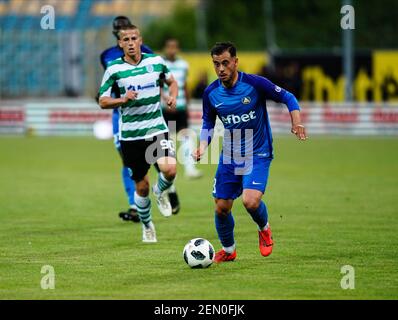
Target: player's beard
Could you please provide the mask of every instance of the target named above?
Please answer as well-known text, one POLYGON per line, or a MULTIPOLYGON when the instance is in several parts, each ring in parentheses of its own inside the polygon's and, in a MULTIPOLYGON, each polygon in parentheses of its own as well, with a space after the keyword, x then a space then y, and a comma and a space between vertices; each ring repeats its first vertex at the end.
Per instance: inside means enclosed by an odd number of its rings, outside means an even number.
POLYGON ((223 84, 224 86, 228 87, 232 85, 233 79, 233 74, 229 75, 229 76, 226 74, 225 73, 222 77, 220 74, 219 78, 223 84))

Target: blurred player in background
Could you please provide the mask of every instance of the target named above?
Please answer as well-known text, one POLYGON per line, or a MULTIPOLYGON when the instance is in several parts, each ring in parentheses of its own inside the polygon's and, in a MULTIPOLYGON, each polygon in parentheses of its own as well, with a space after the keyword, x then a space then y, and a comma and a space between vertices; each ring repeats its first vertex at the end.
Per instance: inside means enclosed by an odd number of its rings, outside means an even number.
MULTIPOLYGON (((177 81, 179 91, 176 110, 172 110, 164 107, 164 116, 170 128, 170 121, 174 122, 176 126, 176 131, 182 133, 183 130, 188 128, 188 118, 189 94, 187 86, 187 79, 189 66, 187 62, 178 56, 180 49, 178 40, 174 38, 169 38, 165 40, 164 49, 164 59, 169 69, 177 81)), ((189 178, 198 178, 202 176, 202 172, 198 170, 191 156, 194 146, 194 142, 186 130, 187 134, 183 134, 183 140, 181 145, 183 158, 183 163, 185 171, 185 176, 189 178)), ((170 193, 170 201, 172 202, 174 196, 170 193)))
POLYGON ((294 95, 274 84, 264 77, 239 72, 235 46, 229 42, 215 44, 211 51, 213 65, 218 79, 209 85, 203 96, 203 122, 199 147, 192 156, 199 161, 211 140, 217 115, 223 124, 225 129, 223 144, 223 148, 215 178, 213 192, 215 200, 215 225, 222 248, 215 256, 215 262, 233 261, 236 257, 236 250, 234 236, 234 219, 231 211, 234 200, 242 194, 243 203, 247 211, 258 226, 259 246, 261 255, 267 256, 272 253, 273 243, 266 205, 262 200, 268 178, 270 164, 273 158, 272 135, 266 107, 266 98, 286 104, 290 113, 292 126, 291 131, 301 140, 306 140, 306 131, 301 121, 299 105, 294 95))
MULTIPOLYGON (((122 178, 125 191, 127 195, 130 208, 126 211, 119 213, 119 217, 126 221, 131 221, 138 222, 140 221, 134 199, 135 186, 134 182, 131 178, 127 167, 123 166, 122 171, 122 178)), ((105 70, 109 62, 122 57, 124 53, 121 47, 117 43, 117 45, 107 49, 100 56, 101 63, 104 69, 105 70)), ((119 112, 118 108, 113 109, 112 120, 114 140, 114 144, 120 155, 121 151, 119 137, 119 112)), ((114 17, 112 34, 119 40, 118 35, 119 30, 123 27, 132 25, 132 24, 128 17, 122 16, 114 17)), ((173 200, 172 204, 173 212, 177 212, 180 206, 176 192, 172 196, 173 200)), ((116 98, 120 97, 120 91, 117 85, 115 84, 112 89, 112 96, 116 98)), ((153 51, 142 43, 141 48, 142 53, 153 53, 153 51)), ((159 167, 155 165, 156 170, 159 172, 159 167)))
POLYGON ((166 218, 172 214, 172 209, 167 194, 167 190, 173 183, 176 173, 176 164, 174 142, 168 139, 168 127, 162 115, 160 103, 160 78, 169 86, 169 96, 165 98, 168 107, 175 108, 178 91, 177 83, 168 69, 162 57, 154 54, 141 53, 142 38, 139 29, 131 24, 120 28, 118 32, 118 44, 123 49, 124 55, 108 64, 102 80, 99 95, 99 103, 102 109, 119 109, 120 116, 119 123, 119 139, 124 166, 129 168, 135 183, 136 190, 134 194, 134 199, 139 217, 142 224, 143 234, 142 238, 143 242, 157 242, 155 227, 152 221, 151 210, 151 202, 149 196, 149 180, 148 171, 151 164, 157 163, 160 170, 157 182, 152 189, 160 211, 166 218), (112 88, 116 84, 121 92, 119 98, 112 97, 112 88))

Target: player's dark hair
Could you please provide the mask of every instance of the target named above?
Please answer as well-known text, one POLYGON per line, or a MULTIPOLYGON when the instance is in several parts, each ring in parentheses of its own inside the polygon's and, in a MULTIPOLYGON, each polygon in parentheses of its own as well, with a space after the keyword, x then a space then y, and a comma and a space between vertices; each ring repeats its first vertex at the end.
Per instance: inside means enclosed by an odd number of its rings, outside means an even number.
POLYGON ((170 36, 165 38, 164 37, 163 43, 163 47, 165 47, 166 46, 168 42, 175 41, 179 46, 179 40, 175 37, 170 36))
POLYGON ((117 37, 119 41, 120 39, 120 31, 127 30, 133 30, 138 29, 138 27, 132 24, 131 25, 127 25, 120 28, 117 32, 117 37))
POLYGON ((127 27, 134 27, 128 17, 124 16, 118 16, 116 17, 115 17, 112 24, 113 26, 113 30, 112 32, 115 37, 119 40, 119 31, 127 27))
POLYGON ((216 55, 220 55, 226 51, 227 51, 230 53, 231 57, 235 57, 236 55, 236 50, 237 52, 235 45, 231 42, 217 42, 213 47, 211 50, 211 56, 216 55))

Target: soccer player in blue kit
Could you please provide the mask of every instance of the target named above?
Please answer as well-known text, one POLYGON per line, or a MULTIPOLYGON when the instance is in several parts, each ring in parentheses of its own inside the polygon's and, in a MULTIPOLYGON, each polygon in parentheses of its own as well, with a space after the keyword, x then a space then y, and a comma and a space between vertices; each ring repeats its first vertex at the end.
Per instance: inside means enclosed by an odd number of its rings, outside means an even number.
POLYGON ((214 182, 213 195, 215 199, 215 225, 222 249, 215 254, 215 262, 233 261, 237 257, 234 236, 234 220, 231 210, 235 199, 242 195, 243 204, 254 221, 258 225, 259 247, 262 256, 268 256, 272 253, 273 245, 272 233, 268 220, 267 208, 262 198, 265 191, 269 173, 269 168, 273 158, 272 135, 266 107, 267 98, 286 105, 290 113, 292 126, 291 131, 300 140, 306 140, 306 131, 301 121, 300 110, 297 100, 291 93, 279 87, 263 77, 238 71, 238 59, 236 53, 236 48, 231 42, 219 42, 211 50, 212 61, 218 79, 209 85, 206 89, 203 96, 203 121, 199 147, 194 151, 193 156, 196 161, 200 160, 211 141, 217 115, 224 126, 223 150, 221 154, 214 182))
MULTIPOLYGON (((123 165, 122 172, 122 177, 125 191, 127 195, 130 208, 126 211, 120 212, 119 217, 126 221, 140 222, 137 212, 137 210, 134 199, 135 185, 132 179, 128 168, 123 165)), ((107 67, 108 63, 124 56, 123 49, 118 45, 117 45, 107 49, 101 54, 100 58, 104 71, 107 67)), ((113 109, 112 118, 114 141, 115 146, 119 153, 121 153, 121 148, 119 138, 119 112, 117 108, 113 109)), ((119 41, 118 32, 122 27, 133 25, 127 16, 118 16, 113 19, 113 34, 119 41)), ((173 201, 171 201, 171 205, 174 210, 178 209, 180 205, 176 191, 173 194, 169 193, 169 197, 173 196, 173 201)), ((112 95, 115 97, 120 97, 119 87, 116 84, 112 89, 112 95)), ((153 54, 153 52, 149 47, 143 44, 141 47, 141 52, 153 54)), ((156 170, 159 172, 159 168, 155 165, 156 170)))

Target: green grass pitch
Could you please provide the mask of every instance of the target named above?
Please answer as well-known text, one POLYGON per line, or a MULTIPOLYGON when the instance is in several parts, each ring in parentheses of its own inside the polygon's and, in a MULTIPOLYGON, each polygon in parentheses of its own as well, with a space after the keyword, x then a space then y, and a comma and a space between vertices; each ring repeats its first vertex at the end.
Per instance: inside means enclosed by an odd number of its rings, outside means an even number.
MULTIPOLYGON (((190 181, 185 179, 181 171, 176 183, 182 205, 181 213, 168 219, 160 215, 155 204, 152 212, 158 235, 158 244, 142 244, 140 224, 120 221, 116 213, 127 206, 120 176, 121 163, 111 141, 99 141, 92 138, 38 138, 0 137, 0 299, 303 299, 398 299, 398 139, 392 138, 313 137, 304 143, 291 136, 275 136, 275 155, 265 196, 275 243, 273 254, 265 259, 259 253, 256 227, 238 199, 233 208, 238 256, 235 262, 215 265, 203 270, 191 269, 183 261, 182 250, 188 240, 195 237, 204 237, 211 241, 216 249, 220 248, 214 225, 213 202, 211 193, 216 165, 199 165, 206 174, 202 179, 190 181), (40 285, 43 265, 52 265, 55 271, 55 289, 43 290, 40 285), (340 270, 346 264, 355 269, 355 289, 343 290, 340 285, 343 275, 340 270)), ((151 169, 152 183, 155 176, 151 169)))

